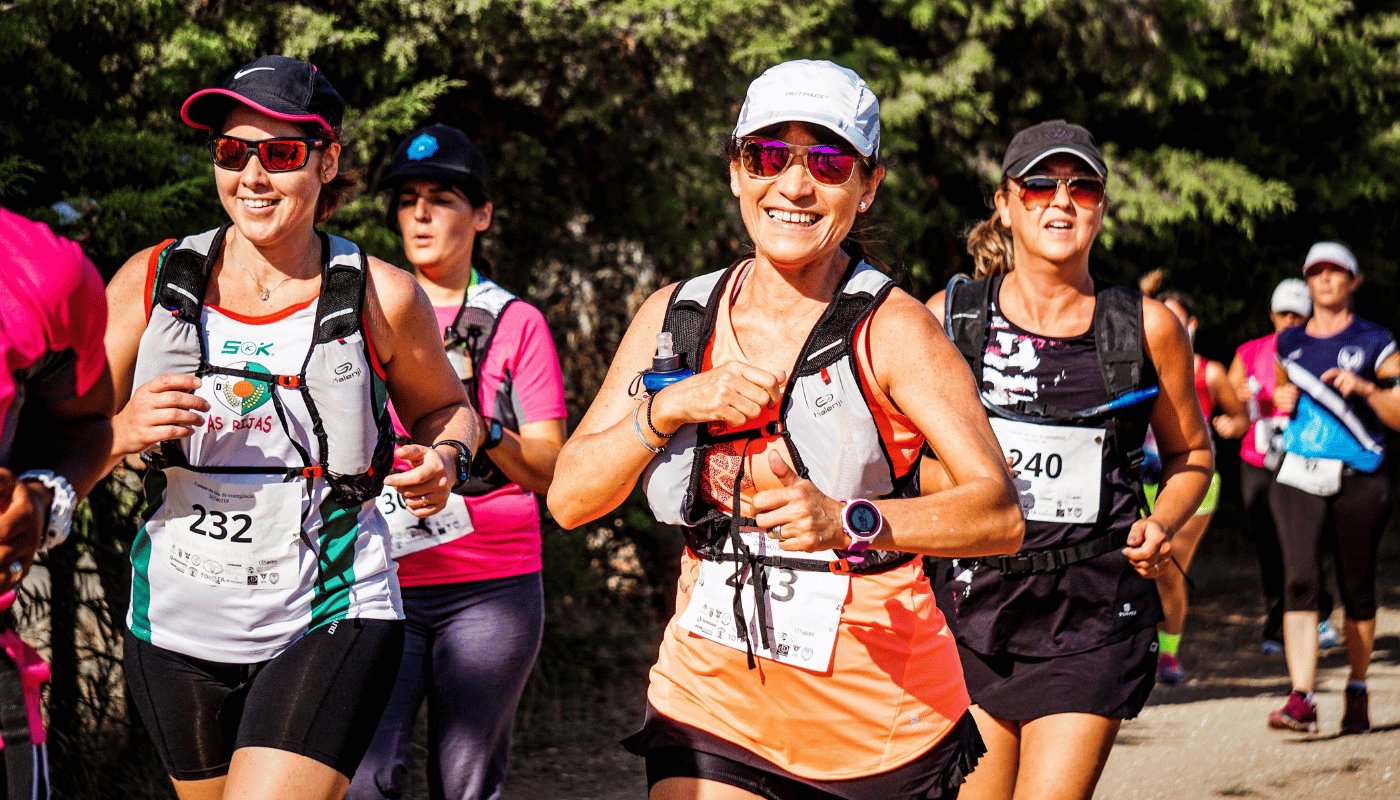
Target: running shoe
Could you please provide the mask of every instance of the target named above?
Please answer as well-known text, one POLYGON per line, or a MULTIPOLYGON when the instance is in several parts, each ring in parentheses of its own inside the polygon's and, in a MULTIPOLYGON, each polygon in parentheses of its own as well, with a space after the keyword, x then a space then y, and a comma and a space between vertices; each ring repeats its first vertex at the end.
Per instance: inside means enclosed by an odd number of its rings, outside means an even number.
POLYGON ((1284 647, 1282 642, 1274 639, 1265 639, 1261 645, 1261 652, 1266 655, 1277 655, 1284 652, 1284 647))
POLYGON ((1161 653, 1159 657, 1157 679, 1162 684, 1179 684, 1183 679, 1183 672, 1178 658, 1172 654, 1161 653))
POLYGON ((1293 690, 1289 695, 1285 704, 1282 708, 1271 713, 1268 720, 1269 728, 1305 732, 1315 732, 1317 728, 1317 715, 1315 705, 1307 700, 1305 694, 1293 690))
POLYGON ((1325 649, 1334 648, 1340 646, 1342 642, 1341 636, 1328 620, 1324 619, 1318 623, 1318 630, 1319 636, 1318 643, 1320 648, 1325 649))
POLYGON ((1368 691, 1364 688, 1347 687, 1345 691, 1345 710, 1341 725, 1341 733, 1344 735, 1364 733, 1370 730, 1370 726, 1368 710, 1368 691))

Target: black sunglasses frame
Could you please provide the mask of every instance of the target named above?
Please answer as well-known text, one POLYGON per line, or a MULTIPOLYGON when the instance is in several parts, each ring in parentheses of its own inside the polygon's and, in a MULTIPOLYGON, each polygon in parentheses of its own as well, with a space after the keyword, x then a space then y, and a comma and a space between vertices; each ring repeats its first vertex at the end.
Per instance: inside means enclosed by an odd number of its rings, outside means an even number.
POLYGON ((206 144, 212 162, 216 167, 231 171, 240 171, 245 168, 250 157, 255 153, 263 170, 270 173, 291 172, 301 169, 308 163, 312 151, 322 149, 329 145, 331 139, 315 137, 274 137, 258 140, 248 140, 225 135, 210 136, 206 144), (294 167, 276 169, 269 167, 265 150, 268 145, 281 142, 300 142, 307 146, 305 157, 294 167), (218 143, 223 140, 239 142, 244 146, 243 157, 237 167, 226 166, 219 161, 217 153, 218 143))

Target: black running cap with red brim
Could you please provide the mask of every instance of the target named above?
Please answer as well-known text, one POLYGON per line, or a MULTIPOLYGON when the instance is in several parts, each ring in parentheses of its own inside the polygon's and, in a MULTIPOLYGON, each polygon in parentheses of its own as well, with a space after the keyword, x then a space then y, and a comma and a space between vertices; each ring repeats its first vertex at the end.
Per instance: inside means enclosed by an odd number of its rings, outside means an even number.
POLYGON ((222 87, 197 91, 186 100, 181 109, 181 117, 189 126, 212 131, 219 127, 233 106, 241 104, 274 118, 288 121, 315 123, 333 139, 344 115, 344 101, 324 75, 314 65, 284 56, 272 55, 261 57, 243 66, 226 80, 222 87))

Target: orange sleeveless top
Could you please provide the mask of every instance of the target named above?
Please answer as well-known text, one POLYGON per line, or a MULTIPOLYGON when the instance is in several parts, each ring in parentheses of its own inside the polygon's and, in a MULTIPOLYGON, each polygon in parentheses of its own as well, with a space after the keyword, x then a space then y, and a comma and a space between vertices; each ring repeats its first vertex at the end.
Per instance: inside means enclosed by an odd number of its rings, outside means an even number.
MULTIPOLYGON (((666 628, 657 664, 652 668, 648 700, 660 713, 739 745, 797 775, 821 781, 865 777, 894 769, 925 753, 946 734, 970 705, 955 645, 918 560, 879 575, 853 576, 840 618, 831 670, 816 672, 759 657, 757 669, 749 670, 745 653, 691 633, 678 624, 699 574, 700 562, 688 549, 683 556, 676 614, 666 628)), ((898 474, 905 474, 918 459, 923 437, 879 390, 870 361, 869 318, 857 329, 856 346, 864 393, 898 474)), ((792 464, 781 437, 753 441, 744 455, 745 472, 740 495, 744 515, 751 515, 747 501, 755 492, 780 486, 767 464, 767 451, 776 448, 792 464)), ((702 485, 706 498, 728 512, 743 441, 736 447, 712 449, 702 485)), ((735 360, 746 361, 733 330, 729 311, 736 289, 731 284, 717 316, 715 331, 704 361, 707 369, 735 360)), ((777 416, 776 407, 744 427, 757 427, 777 416)))

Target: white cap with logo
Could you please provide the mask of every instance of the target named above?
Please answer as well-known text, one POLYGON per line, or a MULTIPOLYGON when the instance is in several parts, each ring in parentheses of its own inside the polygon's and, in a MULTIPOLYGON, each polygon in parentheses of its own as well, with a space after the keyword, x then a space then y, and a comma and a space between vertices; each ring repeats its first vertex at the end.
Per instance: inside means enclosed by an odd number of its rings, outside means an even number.
POLYGON ((878 153, 880 141, 879 105, 871 89, 856 72, 828 61, 812 60, 796 60, 782 63, 768 69, 750 84, 733 133, 735 137, 746 136, 771 125, 788 122, 807 122, 825 127, 844 138, 864 157, 878 153))
POLYGON ((1312 301, 1307 284, 1302 280, 1295 278, 1288 278, 1280 282, 1273 292, 1270 305, 1270 312, 1275 313, 1293 312, 1305 317, 1311 316, 1312 310, 1312 301))

